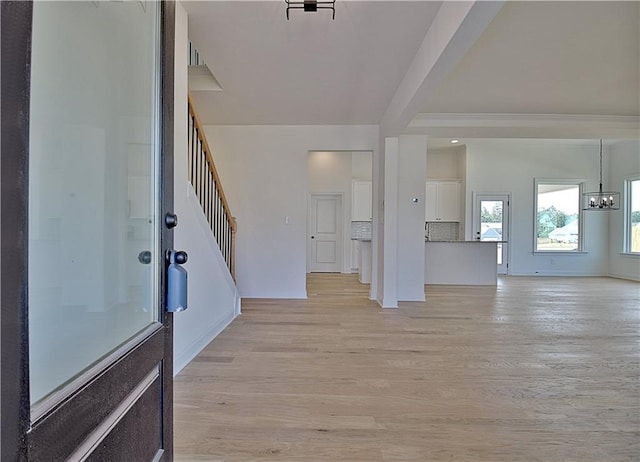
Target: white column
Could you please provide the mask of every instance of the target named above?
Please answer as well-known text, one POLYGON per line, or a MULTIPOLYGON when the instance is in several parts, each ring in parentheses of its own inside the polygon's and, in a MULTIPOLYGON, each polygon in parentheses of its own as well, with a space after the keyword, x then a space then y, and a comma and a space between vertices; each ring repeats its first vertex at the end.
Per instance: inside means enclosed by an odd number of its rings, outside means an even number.
POLYGON ((404 301, 424 301, 425 261, 425 236, 424 232, 425 218, 425 190, 427 137, 423 135, 403 135, 399 137, 397 215, 397 299, 404 301))
POLYGON ((398 157, 399 139, 395 137, 389 137, 384 139, 385 152, 384 173, 383 233, 383 261, 382 290, 382 308, 397 308, 397 255, 398 233, 398 157))
POLYGON ((372 154, 372 250, 372 270, 369 297, 370 300, 381 300, 379 285, 379 276, 382 272, 382 247, 381 243, 382 225, 381 196, 384 186, 380 173, 381 169, 381 151, 385 148, 378 143, 372 154))

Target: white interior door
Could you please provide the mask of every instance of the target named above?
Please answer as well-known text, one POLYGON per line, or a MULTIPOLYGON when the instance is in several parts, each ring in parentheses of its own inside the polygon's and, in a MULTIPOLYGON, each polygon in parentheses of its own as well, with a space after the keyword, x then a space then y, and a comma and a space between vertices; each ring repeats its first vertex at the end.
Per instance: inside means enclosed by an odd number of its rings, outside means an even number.
POLYGON ((508 274, 509 228, 509 218, 510 194, 488 194, 474 193, 473 220, 473 239, 483 241, 497 241, 497 270, 498 274, 508 274))
POLYGON ((309 215, 308 257, 310 262, 308 266, 309 272, 341 272, 342 246, 342 196, 338 194, 312 194, 310 202, 309 215))

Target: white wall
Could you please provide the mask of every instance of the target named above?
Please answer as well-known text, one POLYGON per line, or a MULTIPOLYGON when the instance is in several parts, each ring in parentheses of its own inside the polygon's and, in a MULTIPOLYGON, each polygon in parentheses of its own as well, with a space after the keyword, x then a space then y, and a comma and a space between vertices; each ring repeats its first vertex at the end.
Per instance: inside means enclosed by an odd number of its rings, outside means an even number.
POLYGON ((357 179, 372 180, 372 152, 352 152, 352 166, 351 168, 352 178, 357 179))
POLYGON ((181 4, 176 3, 175 93, 175 113, 174 208, 179 218, 179 223, 174 232, 174 248, 187 251, 189 258, 184 266, 188 273, 188 310, 174 315, 174 374, 176 374, 194 357, 240 313, 240 300, 238 292, 212 235, 198 201, 187 179, 187 42, 187 14, 181 4))
MULTIPOLYGON (((609 256, 609 272, 611 276, 636 280, 640 280, 640 256, 622 254, 623 246, 623 233, 624 211, 609 212, 609 233, 610 237, 609 256)), ((611 147, 609 156, 610 166, 608 178, 603 185, 605 189, 623 192, 625 179, 630 176, 640 174, 640 142, 637 140, 614 143, 611 147)), ((624 209, 624 198, 622 206, 624 209)))
MULTIPOLYGON (((337 152, 315 151, 308 154, 308 169, 309 193, 342 193, 342 227, 342 255, 341 270, 344 274, 351 272, 351 217, 352 195, 352 152, 337 152)), ((307 272, 311 262, 307 261, 307 272)))
POLYGON ((174 316, 174 375, 183 369, 187 364, 240 314, 240 296, 227 268, 223 257, 211 233, 199 203, 190 185, 183 180, 175 184, 180 191, 181 200, 176 201, 176 210, 179 217, 179 225, 175 229, 175 249, 186 250, 189 256, 188 262, 183 266, 188 272, 188 309, 174 316), (191 191, 188 196, 183 192, 187 189, 191 191))
POLYGON ((306 260, 308 192, 307 159, 309 151, 373 151, 377 150, 378 126, 210 126, 205 129, 232 211, 238 222, 236 265, 236 279, 242 297, 289 298, 306 298, 306 260), (284 222, 288 215, 289 223, 284 222))
POLYGON ((427 136, 413 135, 404 135, 399 137, 398 178, 398 186, 397 255, 397 299, 403 301, 424 301, 425 261, 425 241, 424 234, 425 212, 425 182, 427 158, 427 136), (412 202, 415 197, 419 202, 412 202))
POLYGON ((467 181, 466 190, 466 239, 472 239, 472 194, 483 192, 510 192, 512 196, 511 211, 510 275, 608 275, 608 215, 594 212, 584 214, 585 244, 585 254, 533 254, 534 224, 534 178, 587 180, 586 190, 597 190, 599 171, 599 149, 597 140, 571 142, 558 140, 486 140, 467 143, 466 154, 467 161, 466 170, 467 181))
POLYGON ((461 179, 461 171, 459 173, 461 152, 464 150, 464 146, 456 147, 458 146, 444 149, 429 149, 426 162, 427 162, 427 166, 426 179, 461 179))

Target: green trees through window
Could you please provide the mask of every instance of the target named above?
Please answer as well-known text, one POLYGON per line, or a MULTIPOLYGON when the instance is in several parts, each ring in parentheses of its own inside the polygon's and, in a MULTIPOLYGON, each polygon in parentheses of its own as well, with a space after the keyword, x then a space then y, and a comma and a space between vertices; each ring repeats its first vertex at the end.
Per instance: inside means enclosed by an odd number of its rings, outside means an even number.
POLYGON ((550 182, 536 181, 536 230, 535 251, 577 251, 581 249, 580 191, 581 187, 580 183, 567 180, 560 180, 556 182, 550 182))
POLYGON ((626 180, 625 185, 625 200, 626 204, 625 211, 626 235, 624 251, 628 253, 640 253, 640 175, 626 180))

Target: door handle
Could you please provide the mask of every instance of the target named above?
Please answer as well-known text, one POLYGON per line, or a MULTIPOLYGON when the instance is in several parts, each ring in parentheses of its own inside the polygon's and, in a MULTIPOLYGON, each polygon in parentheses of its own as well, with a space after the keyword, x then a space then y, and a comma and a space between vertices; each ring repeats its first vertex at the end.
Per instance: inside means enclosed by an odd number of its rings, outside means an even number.
POLYGON ((182 251, 173 251, 167 251, 167 257, 169 264, 167 270, 167 283, 166 306, 166 311, 172 313, 186 310, 188 306, 187 299, 188 286, 187 281, 187 271, 181 266, 187 262, 188 256, 186 252, 182 251))
POLYGON ((146 250, 139 252, 138 258, 139 262, 143 264, 150 264, 152 259, 152 256, 150 251, 146 250))
POLYGON ((165 214, 165 224, 168 229, 171 229, 177 226, 178 222, 178 218, 176 214, 169 212, 165 214))
POLYGON ((315 239, 315 236, 311 236, 311 239, 315 239))

